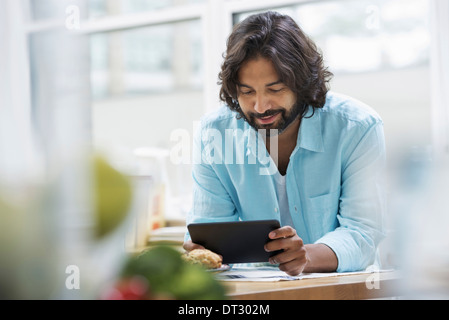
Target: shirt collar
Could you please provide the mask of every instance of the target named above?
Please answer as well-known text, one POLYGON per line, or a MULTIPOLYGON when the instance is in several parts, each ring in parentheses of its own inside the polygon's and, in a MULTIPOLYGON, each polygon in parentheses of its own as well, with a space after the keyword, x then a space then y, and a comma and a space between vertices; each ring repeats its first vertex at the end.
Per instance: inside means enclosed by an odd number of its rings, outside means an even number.
POLYGON ((316 109, 314 113, 313 107, 309 107, 309 109, 306 115, 302 120, 299 133, 298 138, 297 146, 301 148, 316 152, 324 152, 324 146, 322 134, 321 119, 321 113, 319 109, 316 109))

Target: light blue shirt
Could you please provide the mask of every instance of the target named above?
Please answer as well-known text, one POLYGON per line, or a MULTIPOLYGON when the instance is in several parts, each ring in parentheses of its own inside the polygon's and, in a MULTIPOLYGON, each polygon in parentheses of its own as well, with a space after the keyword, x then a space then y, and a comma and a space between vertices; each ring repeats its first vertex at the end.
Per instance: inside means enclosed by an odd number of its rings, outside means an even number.
MULTIPOLYGON (((359 101, 329 91, 324 108, 314 110, 310 107, 306 118, 302 119, 296 147, 291 155, 286 175, 286 187, 289 210, 294 227, 305 244, 322 243, 331 248, 338 258, 338 272, 362 270, 375 262, 377 245, 384 236, 385 191, 383 181, 383 171, 385 164, 385 143, 382 120, 375 111, 359 101)), ((273 174, 277 174, 277 168, 269 155, 261 138, 243 119, 237 119, 235 112, 224 107, 204 117, 194 140, 193 157, 193 206, 187 217, 187 223, 277 219, 282 220, 273 174)), ((187 232, 186 240, 190 238, 187 232)))
POLYGON ((286 176, 281 175, 278 171, 273 176, 275 183, 275 189, 279 205, 280 217, 280 224, 283 228, 283 226, 290 226, 294 227, 294 224, 292 220, 289 207, 288 198, 286 187, 286 176))

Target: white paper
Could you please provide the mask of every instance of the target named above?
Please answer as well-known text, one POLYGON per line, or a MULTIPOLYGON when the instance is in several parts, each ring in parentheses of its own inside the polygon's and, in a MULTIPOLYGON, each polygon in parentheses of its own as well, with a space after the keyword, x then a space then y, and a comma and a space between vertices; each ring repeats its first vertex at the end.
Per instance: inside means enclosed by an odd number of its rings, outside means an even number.
POLYGON ((333 273, 304 273, 297 276, 290 276, 276 267, 264 266, 255 266, 251 267, 232 267, 230 270, 219 273, 215 275, 218 280, 223 281, 239 281, 262 282, 290 281, 295 280, 318 278, 338 276, 343 276, 359 274, 368 274, 376 272, 385 272, 390 270, 381 270, 370 268, 364 271, 340 273, 335 272, 333 273))

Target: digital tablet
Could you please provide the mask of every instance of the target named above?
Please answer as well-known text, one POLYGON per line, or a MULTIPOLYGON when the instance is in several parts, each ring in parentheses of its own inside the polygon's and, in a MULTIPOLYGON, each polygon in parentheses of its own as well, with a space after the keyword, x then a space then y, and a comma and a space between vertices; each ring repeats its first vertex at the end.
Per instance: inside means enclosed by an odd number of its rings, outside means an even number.
POLYGON ((199 244, 223 257, 223 263, 227 264, 236 263, 244 263, 267 262, 269 258, 277 254, 282 251, 270 252, 264 251, 264 245, 270 241, 268 234, 272 231, 280 228, 280 223, 276 220, 260 220, 256 221, 243 221, 231 222, 203 223, 191 224, 187 226, 193 243, 199 244))

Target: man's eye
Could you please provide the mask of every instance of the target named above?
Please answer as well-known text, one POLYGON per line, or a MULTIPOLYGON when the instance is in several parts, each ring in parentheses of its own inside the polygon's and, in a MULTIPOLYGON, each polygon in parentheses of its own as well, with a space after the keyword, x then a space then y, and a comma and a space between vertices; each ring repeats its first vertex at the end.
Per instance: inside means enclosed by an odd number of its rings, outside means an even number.
POLYGON ((278 93, 284 90, 283 88, 279 89, 270 89, 270 92, 274 93, 278 93))
POLYGON ((253 91, 241 91, 241 94, 245 95, 249 95, 253 93, 253 91))

